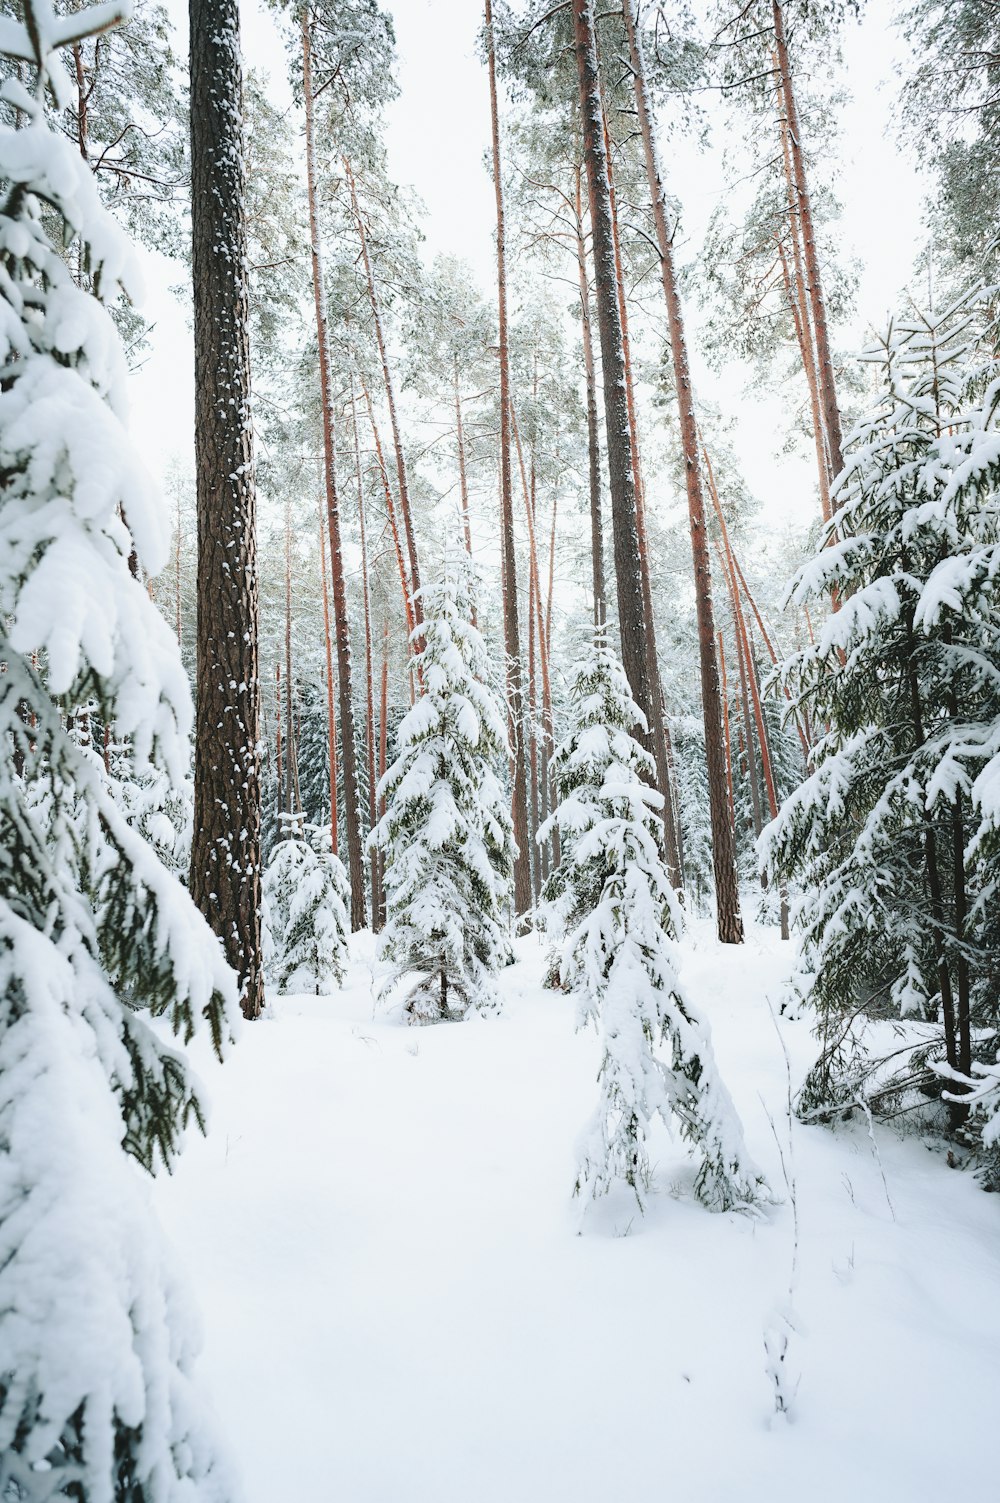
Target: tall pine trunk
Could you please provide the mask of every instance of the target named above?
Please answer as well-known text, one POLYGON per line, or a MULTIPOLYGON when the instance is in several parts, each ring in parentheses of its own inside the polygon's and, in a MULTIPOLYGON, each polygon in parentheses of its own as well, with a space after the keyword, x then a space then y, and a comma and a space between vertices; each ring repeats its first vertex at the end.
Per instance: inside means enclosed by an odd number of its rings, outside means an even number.
POLYGON ((805 270, 816 351, 816 368, 829 453, 832 477, 836 477, 843 468, 841 420, 836 390, 812 210, 805 165, 797 103, 788 54, 781 0, 771 0, 779 81, 785 108, 785 122, 805 264, 805 270))
MULTIPOLYGON (((649 680, 647 646, 647 623, 643 598, 636 502, 636 487, 626 393, 625 367, 604 134, 592 0, 572 0, 575 51, 593 244, 596 301, 601 352, 614 554, 622 660, 632 695, 651 729, 656 711, 649 680)), ((651 738, 648 732, 642 739, 648 746, 651 738)))
POLYGON ((608 167, 611 219, 621 326, 628 416, 636 492, 636 514, 643 600, 646 623, 647 660, 651 694, 657 710, 651 723, 652 748, 657 768, 657 777, 664 799, 662 815, 664 828, 666 862, 672 885, 679 891, 682 881, 675 803, 673 792, 664 699, 658 661, 647 533, 645 522, 645 506, 632 368, 627 306, 609 133, 602 107, 605 148, 608 167))
POLYGON ((255 1020, 264 1006, 260 920, 261 807, 259 758, 258 595, 256 509, 250 405, 249 306, 242 87, 238 0, 189 0, 193 304, 195 357, 195 438, 198 524, 196 689, 197 707, 194 782, 194 827, 190 872, 191 895, 223 944, 228 961, 238 974, 243 1015, 255 1020))
POLYGON ((691 388, 685 333, 673 258, 672 240, 667 225, 666 201, 646 83, 644 59, 634 11, 635 0, 624 0, 623 8, 636 103, 651 199, 667 314, 685 468, 694 572, 701 681, 719 939, 726 944, 743 942, 743 926, 740 913, 734 833, 728 810, 721 690, 712 594, 710 556, 699 457, 698 433, 691 388))
POLYGON ((496 206, 500 407, 500 535, 503 576, 503 606, 512 767, 512 820, 518 853, 514 865, 514 918, 523 919, 531 909, 532 896, 530 855, 528 844, 527 780, 524 741, 522 674, 514 540, 511 459, 511 402, 509 372, 504 198, 501 167, 500 135, 491 0, 484 0, 491 113, 492 156, 496 206))
POLYGON ((604 549, 595 363, 594 355, 590 293, 585 241, 583 229, 582 170, 578 167, 576 171, 575 216, 576 250, 580 292, 581 328, 586 386, 586 414, 588 441, 588 479, 590 504, 593 589, 595 626, 602 626, 608 617, 604 563, 604 549))
MULTIPOLYGON (((373 655, 366 518, 366 512, 355 394, 352 378, 350 396, 358 498, 362 575, 362 585, 365 645, 366 709, 366 743, 368 790, 369 829, 374 830, 376 822, 376 784, 375 761, 373 655)), ((378 852, 373 845, 370 855, 373 927, 378 928, 378 915, 380 907, 380 868, 378 852)))
POLYGON ((407 468, 398 415, 394 383, 386 345, 381 309, 364 219, 360 209, 355 178, 351 164, 345 159, 343 164, 351 198, 352 209, 358 234, 377 344, 379 352, 395 456, 399 502, 406 545, 407 576, 412 603, 412 612, 417 625, 423 620, 417 547, 410 503, 407 468))
POLYGON ((365 884, 359 802, 349 626, 342 555, 339 504, 337 492, 329 346, 320 231, 317 202, 315 128, 314 120, 309 12, 306 8, 302 15, 303 84, 305 105, 307 190, 311 245, 311 258, 319 365, 323 436, 323 450, 337 657, 346 838, 351 895, 351 924, 353 931, 366 927, 365 884))
POLYGON ((330 618, 325 539, 325 519, 321 499, 319 529, 321 585, 324 629, 326 676, 329 779, 329 793, 331 816, 330 826, 331 850, 333 855, 338 855, 337 772, 336 735, 333 676, 333 647, 330 618))

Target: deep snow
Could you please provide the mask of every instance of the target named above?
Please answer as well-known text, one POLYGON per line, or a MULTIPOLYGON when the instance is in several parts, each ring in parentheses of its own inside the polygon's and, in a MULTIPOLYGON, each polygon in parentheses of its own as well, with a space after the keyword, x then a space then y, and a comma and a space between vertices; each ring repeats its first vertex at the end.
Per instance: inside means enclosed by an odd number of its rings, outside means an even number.
MULTIPOLYGON (((997 1364, 1000 1357, 1000 1204, 920 1140, 876 1128, 877 1156, 864 1125, 792 1127, 800 1238, 789 1350, 791 1420, 776 1419, 763 1335, 788 1308, 794 1221, 777 1145, 789 1164, 785 1061, 771 1014, 793 955, 770 930, 752 929, 746 947, 719 948, 703 923, 683 941, 683 981, 712 1022, 719 1066, 743 1116, 749 1148, 784 1201, 759 1220, 707 1213, 685 1193, 694 1178, 682 1145, 664 1136, 653 1144, 654 1192, 644 1218, 625 1192, 581 1213, 572 1198, 576 1139, 595 1101, 595 1036, 575 1033, 571 1001, 542 990, 543 950, 530 938, 503 979, 504 1015, 418 1030, 376 1005, 371 936, 358 936, 345 988, 333 998, 280 997, 220 1069, 199 1058, 214 1104, 208 1140, 192 1139, 174 1177, 158 1184, 157 1205, 196 1286, 207 1334, 202 1370, 245 1478, 248 1503, 600 1503, 610 1500, 682 1499, 689 1503, 896 1503, 994 1493, 997 1364)), ((807 1021, 779 1019, 796 1084, 814 1054, 807 1021)))

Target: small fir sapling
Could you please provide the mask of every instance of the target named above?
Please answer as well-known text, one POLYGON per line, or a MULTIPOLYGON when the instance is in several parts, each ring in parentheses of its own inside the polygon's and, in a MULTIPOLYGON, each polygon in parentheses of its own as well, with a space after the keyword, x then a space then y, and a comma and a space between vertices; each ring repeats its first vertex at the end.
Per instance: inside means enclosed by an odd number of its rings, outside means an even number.
POLYGON ((573 672, 569 709, 572 729, 554 751, 551 765, 559 802, 550 822, 560 829, 563 871, 549 883, 546 896, 549 928, 563 934, 562 982, 578 998, 581 1027, 593 1021, 601 1041, 600 1099, 584 1141, 575 1192, 596 1198, 620 1179, 632 1187, 641 1207, 649 1173, 646 1141, 657 1113, 669 1128, 676 1123, 697 1159, 696 1195, 711 1209, 745 1208, 768 1197, 764 1179, 745 1153, 741 1124, 715 1066, 709 1030, 679 985, 676 939, 679 915, 661 850, 660 796, 651 785, 655 763, 632 732, 644 722, 630 694, 624 672, 598 628, 591 651, 573 672))
POLYGON ((503 711, 493 686, 491 665, 480 633, 471 624, 470 594, 458 569, 433 586, 423 588, 423 621, 414 631, 414 640, 423 642, 417 661, 423 692, 399 726, 397 755, 378 787, 387 809, 371 838, 385 858, 386 923, 380 939, 380 955, 391 964, 391 983, 414 973, 416 978, 404 1005, 412 1020, 422 1022, 461 1018, 469 1009, 489 1009, 497 1004, 492 977, 511 957, 505 914, 510 900, 514 845, 509 796, 501 782, 500 769, 508 750, 503 711))
POLYGON ((0 921, 0 1497, 35 1502, 58 1495, 109 1503, 126 1498, 169 1503, 230 1503, 234 1496, 191 1375, 199 1335, 164 1248, 139 1169, 174 1161, 186 1122, 203 1120, 203 1105, 185 1059, 149 1021, 159 1016, 184 1040, 204 1026, 221 1055, 229 1036, 237 989, 220 948, 180 885, 119 808, 101 754, 73 730, 81 704, 128 743, 136 777, 165 775, 176 788, 187 776, 192 708, 176 642, 128 564, 133 550, 142 569, 154 574, 166 561, 169 530, 124 428, 126 365, 105 303, 133 278, 131 247, 102 207, 86 162, 47 122, 45 93, 62 107, 70 86, 53 50, 119 23, 128 8, 117 0, 56 17, 48 0, 24 0, 24 23, 0 17, 0 51, 33 70, 35 89, 10 76, 0 86, 20 128, 0 127, 0 714, 0 921), (93 291, 74 285, 65 247, 93 291))
POLYGON ((350 893, 347 875, 342 863, 330 850, 329 828, 305 827, 296 816, 284 816, 284 837, 277 842, 263 878, 263 925, 265 966, 269 982, 280 993, 313 991, 318 995, 332 990, 343 981, 348 952, 350 893))

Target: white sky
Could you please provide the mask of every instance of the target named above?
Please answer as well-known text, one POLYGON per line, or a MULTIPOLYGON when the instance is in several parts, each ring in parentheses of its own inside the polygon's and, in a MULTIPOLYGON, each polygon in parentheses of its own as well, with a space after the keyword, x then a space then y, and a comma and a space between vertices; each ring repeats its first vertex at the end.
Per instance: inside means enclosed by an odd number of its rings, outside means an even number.
MULTIPOLYGON (((400 94, 389 115, 387 141, 390 169, 396 180, 414 187, 426 205, 426 254, 447 251, 467 259, 489 297, 493 250, 493 195, 484 159, 489 145, 488 83, 475 51, 481 10, 475 0, 389 0, 397 32, 400 94)), ((889 0, 869 0, 862 23, 847 26, 843 43, 851 98, 842 118, 845 157, 834 166, 834 187, 844 206, 844 247, 863 261, 857 321, 849 336, 860 345, 869 326, 882 322, 908 278, 921 237, 920 183, 895 138, 896 83, 892 69, 901 44, 888 22, 894 10, 889 0)), ((147 255, 147 313, 156 320, 152 357, 133 383, 133 426, 151 468, 159 473, 170 459, 191 454, 193 419, 193 353, 185 315, 168 291, 169 284, 183 280, 184 269, 147 255)), ((703 391, 737 418, 736 442, 749 484, 776 515, 801 508, 802 487, 813 485, 806 460, 775 460, 784 428, 780 401, 749 399, 743 388, 746 373, 734 369, 717 378, 697 359, 697 329, 693 339, 695 376, 703 391)), ((669 161, 671 188, 683 204, 685 236, 694 245, 724 188, 719 149, 705 153, 672 142, 669 161)), ((271 75, 275 97, 288 99, 284 55, 269 14, 257 0, 243 4, 244 51, 247 63, 271 75)), ((186 47, 186 0, 166 0, 178 31, 178 51, 186 47)))

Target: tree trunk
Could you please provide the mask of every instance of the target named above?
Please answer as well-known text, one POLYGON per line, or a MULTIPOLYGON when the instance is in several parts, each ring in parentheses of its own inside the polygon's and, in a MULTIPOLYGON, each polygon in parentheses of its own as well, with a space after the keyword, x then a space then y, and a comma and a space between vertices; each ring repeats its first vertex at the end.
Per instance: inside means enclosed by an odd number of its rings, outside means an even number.
POLYGON ((322 598, 326 663, 326 678, 328 721, 328 744, 331 853, 338 856, 337 775, 336 737, 333 677, 333 649, 330 619, 323 504, 321 499, 319 533, 322 598))
POLYGON ((656 710, 650 728, 658 782, 664 797, 662 814, 668 872, 674 889, 681 890, 682 878, 676 817, 670 771, 665 706, 657 653, 644 499, 625 288, 611 154, 610 138, 602 104, 602 120, 608 169, 610 204, 626 389, 626 399, 636 492, 636 515, 643 601, 646 623, 647 664, 651 692, 656 710))
POLYGON ((720 628, 718 632, 718 649, 722 687, 722 700, 728 798, 731 818, 735 829, 735 806, 733 786, 730 726, 728 703, 728 691, 723 634, 720 628))
POLYGON ((286 495, 285 506, 285 699, 286 747, 286 806, 290 814, 301 813, 301 804, 296 805, 297 777, 297 746, 294 731, 292 702, 293 696, 293 683, 291 581, 291 497, 286 495))
POLYGON ((368 237, 360 210, 355 179, 350 163, 345 159, 343 164, 350 192, 353 212, 358 232, 369 298, 381 363, 395 454, 399 500, 406 542, 407 570, 414 619, 418 625, 423 619, 418 558, 409 494, 406 461, 398 419, 395 392, 383 329, 380 306, 369 249, 368 237))
POLYGON ((719 939, 726 944, 743 942, 743 926, 740 912, 733 829, 728 815, 719 667, 717 657, 708 539, 699 458, 698 434, 692 394, 682 313, 675 275, 671 237, 668 231, 666 201, 646 86, 644 58, 634 12, 635 0, 625 0, 623 10, 629 46, 635 97, 643 143, 668 320, 686 476, 695 583, 703 707, 719 939))
POLYGON ((239 980, 241 1008, 248 1019, 260 1017, 264 998, 260 935, 260 862, 261 812, 259 770, 258 585, 248 330, 249 299, 245 218, 245 164, 238 0, 189 0, 193 297, 196 412, 195 427, 198 527, 197 725, 194 778, 194 823, 190 875, 191 895, 220 939, 239 980))
POLYGON ((800 124, 785 35, 781 0, 772 0, 776 58, 785 106, 787 128, 803 247, 817 357, 817 371, 832 473, 835 478, 843 468, 841 421, 836 391, 826 315, 810 198, 802 148, 800 124))
MULTIPOLYGON (((355 395, 352 378, 350 396, 358 496, 365 642, 366 694, 366 741, 368 788, 369 830, 374 829, 376 822, 376 787, 375 764, 373 656, 365 501, 355 395)), ((370 856, 373 926, 378 927, 377 915, 380 907, 378 854, 373 846, 370 856)))
POLYGON ((575 213, 576 248, 580 293, 582 338, 586 384, 586 415, 588 439, 588 473, 590 504, 594 611, 595 626, 602 626, 607 620, 607 602, 604 563, 604 546, 600 470, 600 452, 598 428, 595 361, 594 356, 589 281, 587 269, 586 247, 583 230, 582 189, 582 169, 577 167, 576 174, 575 213))
POLYGON ((595 287, 602 366, 619 622, 623 665, 635 701, 650 727, 643 739, 649 746, 656 708, 648 679, 647 622, 643 598, 636 504, 636 487, 627 404, 624 356, 611 215, 608 168, 604 138, 592 0, 572 0, 574 34, 595 269, 595 287))
POLYGON ((512 818, 518 852, 514 865, 514 900, 515 920, 522 920, 531 908, 530 854, 528 850, 527 784, 524 740, 522 678, 513 523, 510 416, 511 412, 508 341, 505 225, 497 90, 491 0, 484 0, 490 95, 493 174, 496 200, 500 405, 500 459, 501 497, 500 536, 504 578, 504 628, 513 772, 512 818))
POLYGON ((396 511, 384 457, 384 452, 371 398, 367 385, 362 380, 361 385, 371 426, 377 462, 383 483, 387 514, 395 548, 403 598, 407 634, 408 652, 410 649, 410 638, 416 624, 406 563, 401 542, 396 511))
MULTIPOLYGON (((378 766, 379 782, 384 778, 387 766, 387 715, 388 693, 389 621, 387 617, 384 622, 380 690, 379 749, 379 762, 378 766)), ((377 918, 377 928, 381 929, 385 924, 386 907, 382 860, 380 854, 379 863, 379 900, 380 906, 377 918)), ((378 810, 379 818, 384 816, 386 808, 384 796, 379 799, 378 810)))
MULTIPOLYGON (((463 533, 466 553, 471 563, 473 556, 466 459, 459 379, 458 361, 456 356, 453 366, 454 398, 456 421, 457 455, 459 474, 463 533)), ((474 598, 471 610, 471 625, 477 627, 477 612, 474 598)))
POLYGON ((339 502, 337 493, 329 347, 316 183, 316 158, 309 22, 309 10, 302 10, 303 82, 306 124, 306 158, 312 270, 320 378, 324 462, 337 658, 342 750, 341 761, 345 803, 345 827, 351 895, 351 924, 353 931, 366 927, 365 884, 357 775, 349 625, 341 544, 339 502))

